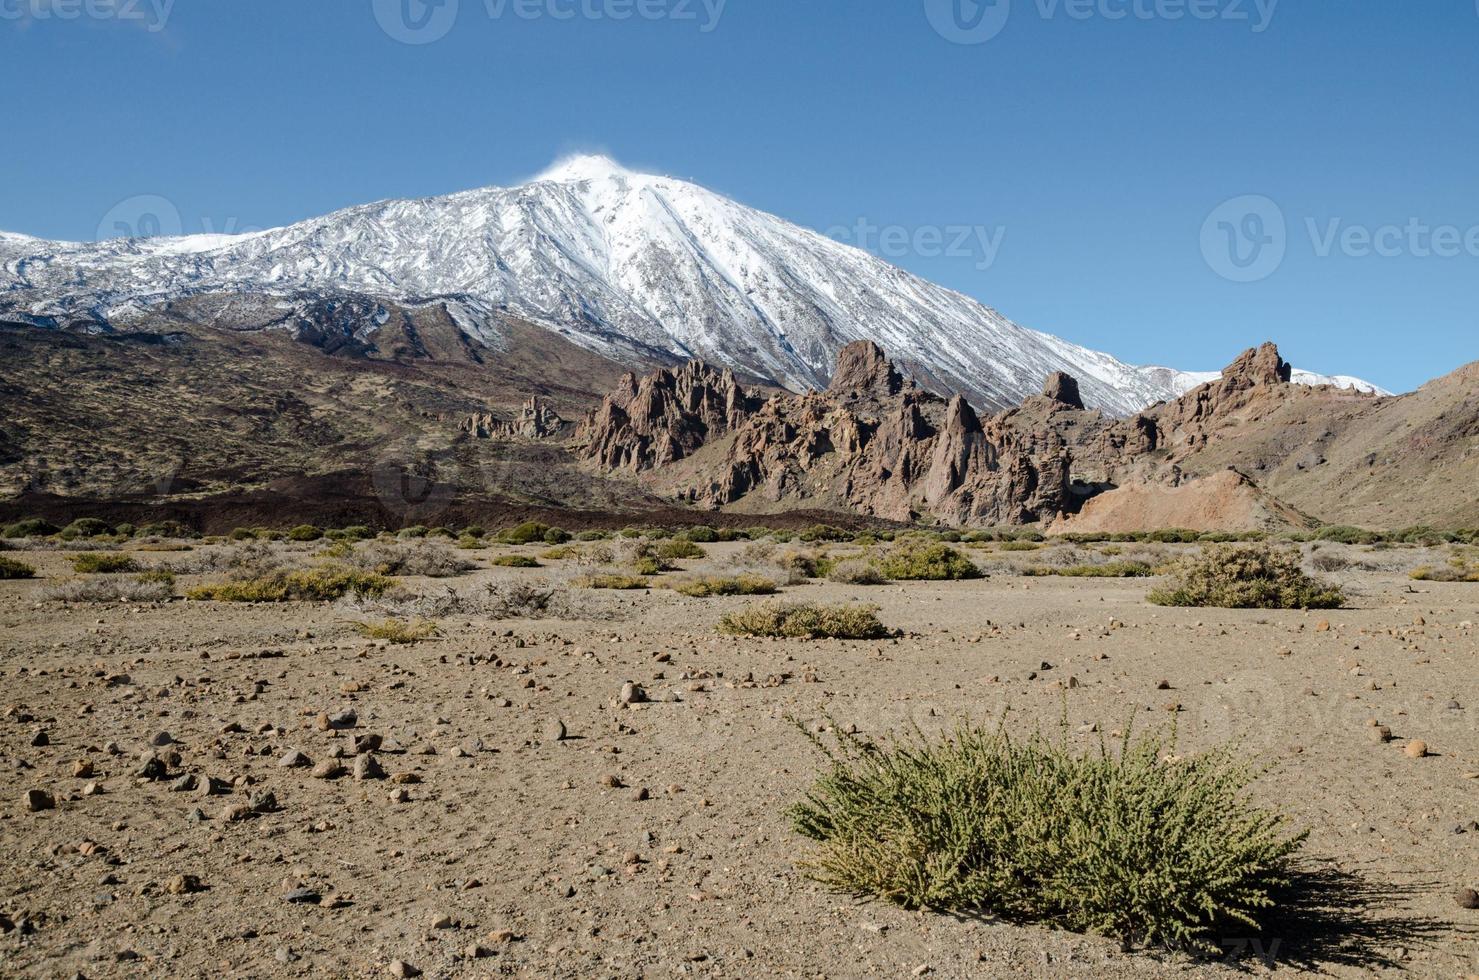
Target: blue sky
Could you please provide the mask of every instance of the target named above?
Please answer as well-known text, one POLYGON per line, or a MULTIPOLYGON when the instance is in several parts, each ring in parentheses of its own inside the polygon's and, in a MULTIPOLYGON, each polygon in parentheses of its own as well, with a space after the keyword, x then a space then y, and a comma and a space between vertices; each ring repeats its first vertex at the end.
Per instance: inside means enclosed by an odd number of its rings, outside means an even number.
POLYGON ((361 202, 517 182, 573 150, 604 150, 629 165, 686 177, 796 222, 870 245, 895 263, 983 300, 1017 321, 1136 362, 1215 370, 1246 346, 1272 338, 1300 365, 1405 390, 1479 356, 1479 11, 1474 0, 999 0, 987 7, 970 0, 512 0, 314 0, 175 3, 171 0, 0 0, 0 80, 8 89, 0 229, 53 238, 94 239, 120 203, 140 194, 167 198, 187 233, 275 226, 361 202))

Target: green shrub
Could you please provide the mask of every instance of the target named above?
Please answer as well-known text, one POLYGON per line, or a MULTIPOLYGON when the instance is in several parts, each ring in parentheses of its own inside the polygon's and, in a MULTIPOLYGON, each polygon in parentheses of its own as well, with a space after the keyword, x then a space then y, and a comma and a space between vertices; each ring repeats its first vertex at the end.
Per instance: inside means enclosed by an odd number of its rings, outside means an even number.
POLYGON ((139 565, 131 556, 114 552, 89 552, 73 556, 72 565, 75 572, 83 574, 109 574, 135 572, 139 570, 139 565))
POLYGON ((688 559, 700 559, 706 557, 706 552, 702 547, 684 538, 674 538, 663 542, 656 547, 656 556, 665 561, 688 559))
POLYGON ((12 580, 33 578, 37 572, 32 566, 0 555, 0 580, 12 580))
POLYGON ((833 526, 817 524, 803 530, 798 536, 799 540, 807 543, 826 542, 851 542, 854 536, 853 532, 833 526))
POLYGON ((80 538, 92 538, 111 534, 113 530, 112 526, 97 518, 80 518, 75 520, 58 532, 58 536, 63 540, 74 540, 80 538))
POLYGON ((0 535, 6 538, 19 538, 42 537, 56 534, 60 528, 45 520, 37 518, 30 518, 5 526, 0 535))
POLYGON ((743 636, 808 639, 832 638, 845 639, 874 639, 886 637, 889 633, 878 619, 876 607, 860 605, 828 606, 810 603, 793 604, 779 601, 750 606, 725 615, 718 624, 720 632, 728 635, 743 636))
POLYGON ((124 523, 117 525, 114 529, 114 534, 121 538, 131 538, 137 533, 137 529, 132 523, 124 523))
POLYGON ((607 540, 612 536, 609 532, 597 530, 586 530, 578 533, 575 537, 576 540, 582 542, 589 542, 607 540))
POLYGON ((674 590, 684 595, 695 597, 772 595, 778 591, 774 581, 761 575, 749 574, 742 574, 734 576, 708 576, 686 580, 675 583, 671 586, 674 590))
POLYGON ((961 552, 943 543, 921 541, 915 537, 896 543, 881 559, 878 566, 887 577, 897 580, 958 580, 978 578, 982 574, 973 561, 961 552))
POLYGON ((370 639, 384 640, 399 645, 416 643, 437 636, 440 632, 438 626, 433 622, 421 620, 409 622, 389 618, 382 621, 356 624, 357 631, 363 636, 370 639))
POLYGON ((1245 795, 1258 770, 1225 747, 1186 759, 1165 758, 1175 745, 1157 736, 1133 741, 1128 731, 1115 752, 1105 745, 1084 757, 1042 736, 1016 742, 1004 730, 961 725, 949 736, 934 739, 919 732, 881 744, 839 734, 835 750, 813 738, 830 767, 789 814, 796 831, 818 843, 802 861, 803 871, 837 891, 958 915, 983 915, 1117 938, 1125 943, 1162 945, 1215 955, 1225 935, 1255 931, 1291 877, 1290 860, 1307 835, 1291 832, 1283 816, 1253 806, 1245 795))
POLYGON ((1338 586, 1318 581, 1302 572, 1299 552, 1279 549, 1266 545, 1209 545, 1197 556, 1182 561, 1173 571, 1174 579, 1167 587, 1153 591, 1148 598, 1151 603, 1169 606, 1202 606, 1227 608, 1320 609, 1339 608, 1345 600, 1338 586))
POLYGON ((431 529, 427 535, 428 537, 450 539, 455 539, 457 536, 453 531, 446 527, 439 526, 431 529))
POLYGON ((1150 577, 1156 574, 1153 568, 1143 562, 1131 561, 1123 561, 1100 564, 1086 564, 1063 567, 1040 565, 1029 566, 1022 569, 1022 575, 1043 577, 1050 576, 1106 578, 1127 578, 1150 577))
POLYGON ((457 547, 462 550, 478 550, 482 549, 486 546, 481 537, 464 534, 457 542, 457 547))
POLYGON ((296 601, 325 601, 338 599, 350 593, 372 596, 381 596, 393 585, 393 580, 380 575, 346 567, 327 565, 305 570, 274 570, 253 578, 199 586, 188 590, 187 595, 190 599, 254 603, 296 601))
POLYGON ((1327 526, 1319 529, 1314 536, 1314 540, 1325 541, 1331 541, 1347 544, 1371 544, 1377 542, 1381 537, 1375 532, 1351 526, 1327 526))
POLYGON ((1464 565, 1437 567, 1437 568, 1427 566, 1416 569, 1409 574, 1412 580, 1452 583, 1472 583, 1479 582, 1479 566, 1470 568, 1464 565))
POLYGON ((655 555, 638 556, 632 563, 632 567, 636 574, 643 576, 656 576, 665 571, 671 570, 671 566, 655 555))
POLYGON ((232 529, 228 536, 230 540, 235 541, 253 540, 256 539, 256 533, 251 529, 240 527, 232 529))
POLYGON ((174 572, 166 568, 146 569, 136 576, 136 581, 143 584, 160 584, 172 587, 176 584, 176 576, 174 572))
POLYGON ((1005 552, 1027 552, 1039 550, 1044 546, 1036 542, 1011 540, 1003 542, 999 546, 998 550, 1005 552))
POLYGON ((428 536, 429 532, 429 528, 419 525, 403 528, 398 532, 398 536, 402 538, 424 538, 428 536))
POLYGON ((542 537, 543 542, 552 545, 557 545, 565 543, 572 539, 570 533, 561 528, 556 527, 552 527, 545 531, 542 537))
POLYGON ((545 535, 550 529, 547 525, 530 521, 506 530, 499 535, 499 539, 502 543, 521 545, 543 540, 545 535))
POLYGON ((294 527, 287 532, 287 540, 299 542, 309 542, 321 539, 324 535, 323 530, 315 525, 303 524, 294 527))
POLYGON ((1192 543, 1198 541, 1201 532, 1189 529, 1172 528, 1153 531, 1146 536, 1146 540, 1152 543, 1192 543))
POLYGON ((721 540, 721 532, 712 527, 699 525, 688 529, 681 535, 685 540, 696 543, 713 543, 721 540))
POLYGON ((539 561, 532 557, 524 555, 501 555, 490 560, 490 564, 497 567, 518 568, 536 568, 541 567, 539 561))

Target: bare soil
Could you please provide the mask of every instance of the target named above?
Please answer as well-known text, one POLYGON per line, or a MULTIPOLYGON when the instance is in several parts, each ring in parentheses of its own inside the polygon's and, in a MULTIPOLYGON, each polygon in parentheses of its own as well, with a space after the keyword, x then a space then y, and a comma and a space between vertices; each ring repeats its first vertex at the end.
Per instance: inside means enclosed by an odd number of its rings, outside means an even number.
MULTIPOLYGON (((343 604, 247 606, 185 601, 69 605, 38 601, 39 589, 71 573, 66 551, 7 552, 39 567, 38 580, 0 582, 0 863, 0 973, 9 976, 389 976, 396 961, 427 976, 1230 977, 1245 971, 1457 978, 1479 973, 1479 912, 1460 908, 1455 895, 1479 877, 1479 585, 1411 582, 1405 571, 1443 552, 1344 550, 1374 567, 1339 571, 1353 608, 1320 613, 1157 608, 1143 599, 1153 581, 1016 577, 1012 564, 1047 559, 1045 553, 976 554, 994 571, 988 580, 861 587, 816 583, 787 588, 789 599, 871 601, 900 638, 881 642, 733 640, 716 634, 718 617, 752 599, 689 599, 668 590, 618 594, 573 593, 578 618, 546 621, 444 618, 439 638, 404 647, 363 639, 343 604), (852 726, 869 735, 999 717, 1016 732, 1057 731, 1061 716, 1086 752, 1116 730, 1176 725, 1182 753, 1238 738, 1273 765, 1253 792, 1312 831, 1306 852, 1325 884, 1314 913, 1277 921, 1263 937, 1228 936, 1228 958, 1212 961, 1027 926, 912 912, 825 892, 796 868, 806 849, 783 812, 808 786, 820 763, 795 724, 852 726), (278 764, 293 749, 318 765, 370 733, 384 739, 375 756, 390 779, 322 778, 278 764), (223 781, 219 795, 171 788, 182 773, 223 781), (319 715, 354 710, 354 727, 322 731, 319 715), (136 776, 149 752, 167 762, 164 780, 136 776), (626 681, 643 685, 651 703, 618 704, 626 681), (55 808, 29 810, 27 790, 49 793, 55 808), (270 791, 277 807, 229 814, 270 791), (1371 721, 1391 727, 1393 742, 1374 741, 1371 721), (1409 739, 1425 740, 1429 756, 1404 754, 1409 739)), ((557 561, 534 571, 486 567, 495 550, 467 553, 481 568, 449 581, 406 580, 415 590, 472 592, 489 580, 562 580, 574 572, 557 561)), ((741 546, 706 545, 715 564, 741 546)), ((145 565, 184 557, 141 552, 145 565)))

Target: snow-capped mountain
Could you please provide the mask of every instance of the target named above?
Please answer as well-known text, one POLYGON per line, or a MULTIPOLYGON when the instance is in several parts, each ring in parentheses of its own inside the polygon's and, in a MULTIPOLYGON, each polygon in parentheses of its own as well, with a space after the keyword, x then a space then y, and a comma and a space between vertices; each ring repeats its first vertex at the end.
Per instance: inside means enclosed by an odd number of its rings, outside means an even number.
MULTIPOLYGON (((461 327, 475 338, 489 342, 495 317, 511 314, 541 324, 590 349, 627 361, 642 349, 709 360, 794 389, 825 386, 839 348, 856 339, 874 339, 932 388, 962 391, 979 405, 998 409, 1039 391, 1049 372, 1064 370, 1078 378, 1085 403, 1121 415, 1178 395, 1210 377, 1166 368, 1132 366, 1053 336, 1020 327, 975 300, 921 279, 864 252, 684 181, 628 171, 605 157, 585 156, 565 161, 525 185, 363 205, 279 229, 246 234, 60 243, 0 233, 0 311, 38 323, 67 322, 82 315, 102 323, 125 323, 133 311, 186 296, 221 293, 273 297, 354 294, 399 304, 451 303, 461 327)), ((1302 374, 1301 380, 1335 384, 1337 379, 1302 374)))

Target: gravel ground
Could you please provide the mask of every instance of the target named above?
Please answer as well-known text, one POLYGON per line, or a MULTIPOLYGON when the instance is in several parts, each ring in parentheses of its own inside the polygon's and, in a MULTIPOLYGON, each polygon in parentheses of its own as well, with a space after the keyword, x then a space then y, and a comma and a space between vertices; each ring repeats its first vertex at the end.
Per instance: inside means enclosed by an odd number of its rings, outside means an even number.
MULTIPOLYGON (((39 567, 41 580, 0 582, 0 840, 0 972, 8 976, 438 976, 1217 977, 1270 971, 1453 978, 1479 974, 1479 912, 1459 907, 1458 892, 1479 882, 1479 585, 1411 582, 1401 570, 1342 570, 1355 608, 1325 613, 1163 609, 1146 604, 1147 580, 1022 578, 999 571, 1034 554, 997 555, 989 580, 862 587, 812 583, 787 589, 792 598, 872 601, 900 639, 878 642, 749 641, 719 637, 713 624, 747 599, 689 599, 667 591, 579 596, 578 619, 536 621, 449 617, 436 639, 400 647, 362 638, 342 604, 242 606, 197 602, 76 604, 37 601, 46 580, 69 575, 66 552, 9 552, 39 567), (1036 928, 910 912, 827 893, 795 870, 804 849, 783 814, 817 772, 817 759, 792 720, 853 726, 868 734, 994 718, 1007 708, 1013 730, 1054 729, 1066 710, 1071 738, 1094 747, 1101 731, 1175 723, 1185 752, 1237 737, 1274 764, 1253 792, 1312 830, 1305 853, 1325 869, 1324 911, 1254 939, 1228 937, 1228 960, 1204 961, 1036 928), (652 702, 621 705, 624 683, 642 685, 652 702), (1411 739, 1427 742, 1424 758, 1404 752, 1411 739), (1372 721, 1390 728, 1391 742, 1376 741, 1372 721)), ((406 580, 420 590, 566 575, 568 570, 485 568, 490 552, 472 552, 480 568, 450 581, 406 580)), ((707 546, 717 562, 738 546, 707 546)), ((144 553, 145 565, 181 557, 144 553)))

